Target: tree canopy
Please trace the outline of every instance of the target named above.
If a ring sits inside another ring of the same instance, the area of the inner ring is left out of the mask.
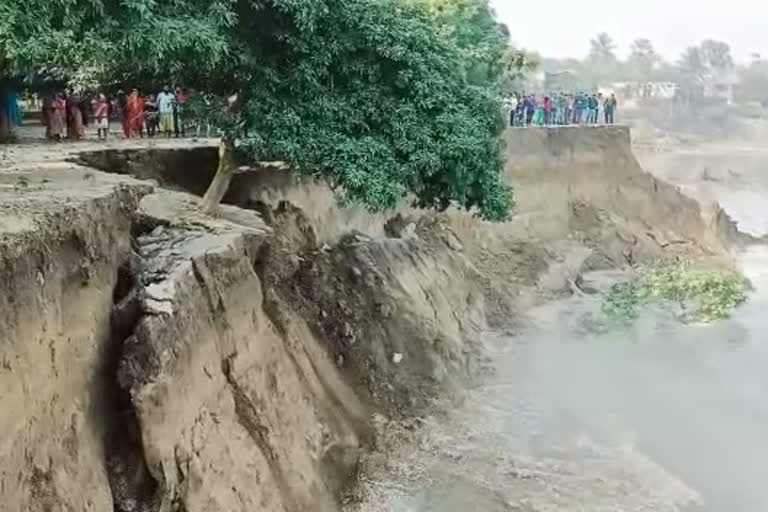
[[[609,63],[616,60],[615,49],[616,51],[616,46],[611,36],[605,32],[601,32],[594,37],[590,42],[590,49],[589,58],[598,63]]]
[[[502,181],[499,136],[501,123],[494,90],[502,76],[520,62],[510,58],[506,29],[497,23],[485,0],[446,0],[439,5],[427,0],[179,0],[33,0],[34,9],[18,0],[3,3],[4,16],[0,23],[0,48],[4,48],[13,74],[51,73],[84,84],[179,82],[206,95],[209,116],[223,132],[223,150],[256,159],[283,160],[302,172],[328,179],[343,200],[361,203],[376,211],[391,207],[404,197],[412,197],[418,206],[440,208],[452,205],[475,210],[487,219],[505,219],[512,202],[511,189]],[[231,163],[232,154],[221,159]]]
[[[685,49],[675,62],[665,61],[648,38],[635,39],[630,46],[628,56],[624,59],[617,58],[614,39],[608,33],[598,33],[590,42],[590,50],[585,59],[563,59],[541,58],[541,67],[547,72],[570,71],[572,76],[569,86],[573,89],[593,88],[623,82],[634,82],[642,85],[651,82],[674,82],[678,87],[682,97],[691,100],[699,100],[705,96],[707,90],[713,90],[721,82],[731,81],[735,71],[744,79],[750,81],[743,88],[750,90],[745,96],[760,98],[767,95],[761,94],[759,90],[764,80],[760,66],[737,66],[732,56],[730,47],[727,43],[712,39],[706,39],[699,44]],[[758,55],[756,61],[762,60]]]
[[[652,79],[655,68],[661,61],[661,57],[656,51],[651,41],[645,38],[641,38],[634,41],[631,46],[628,63],[635,73],[635,76],[642,80],[648,81]]]

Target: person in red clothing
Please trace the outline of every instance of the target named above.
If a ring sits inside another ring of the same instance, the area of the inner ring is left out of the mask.
[[[552,121],[552,102],[550,96],[545,96],[543,101],[544,113],[544,125],[550,125]]]
[[[126,134],[129,139],[137,133],[143,138],[144,119],[145,101],[139,93],[138,89],[134,88],[126,100],[125,113],[125,121],[127,130]]]

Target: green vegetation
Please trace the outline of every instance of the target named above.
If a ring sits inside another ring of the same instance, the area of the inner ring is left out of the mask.
[[[507,29],[498,23],[484,0],[173,0],[6,0],[0,4],[0,85],[12,79],[54,79],[78,86],[96,86],[179,83],[204,94],[205,115],[222,133],[220,166],[204,200],[204,209],[214,211],[234,174],[238,157],[285,162],[304,173],[327,179],[344,200],[363,204],[375,211],[389,208],[405,197],[413,198],[417,206],[442,209],[452,205],[475,211],[488,220],[506,219],[512,205],[512,191],[502,179],[499,134],[502,127],[497,93],[500,82],[525,64],[522,57],[509,49]]]
[[[746,300],[745,286],[742,278],[734,272],[720,268],[703,267],[688,263],[677,262],[647,269],[631,280],[614,285],[603,299],[602,310],[605,326],[627,325],[637,318],[642,308],[654,304],[679,307],[683,310],[682,317],[683,321],[700,322],[710,322],[727,317],[732,311]]]
[[[715,90],[719,84],[728,83],[733,79],[732,75],[747,73],[752,82],[749,93],[753,96],[759,96],[760,86],[768,80],[760,55],[753,55],[753,65],[746,67],[737,65],[733,59],[730,46],[722,41],[707,39],[697,45],[686,48],[676,61],[667,61],[656,51],[652,41],[644,38],[637,39],[630,44],[628,57],[622,60],[617,53],[618,47],[610,35],[603,32],[591,39],[589,53],[582,59],[559,59],[542,56],[536,57],[543,71],[562,75],[554,86],[568,90],[589,89],[623,83],[622,92],[627,95],[642,95],[646,92],[636,87],[651,82],[672,82],[678,85],[680,98],[688,102],[700,103],[706,96],[705,92]],[[569,73],[562,77],[564,71]]]

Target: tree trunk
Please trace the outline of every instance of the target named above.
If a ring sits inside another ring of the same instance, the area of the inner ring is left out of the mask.
[[[5,49],[1,44],[0,47],[0,142],[6,142],[10,140],[12,136],[11,124],[11,120],[8,116],[8,109],[5,103],[4,93],[5,81],[6,54]]]
[[[218,210],[219,204],[229,188],[230,182],[236,170],[236,165],[234,155],[234,142],[226,137],[222,137],[219,146],[219,163],[216,173],[203,198],[202,203],[202,212],[212,215],[216,214]]]
[[[6,111],[4,103],[0,100],[0,142],[7,142],[11,140],[12,136],[11,123]],[[0,93],[2,93],[1,89]]]

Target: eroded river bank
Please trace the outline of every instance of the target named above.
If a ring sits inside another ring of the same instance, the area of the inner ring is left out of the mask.
[[[751,242],[719,207],[706,208],[641,169],[631,150],[629,130],[619,126],[509,131],[506,176],[518,193],[516,216],[508,223],[486,224],[463,212],[427,213],[406,207],[375,216],[361,208],[341,208],[327,184],[267,165],[236,175],[217,218],[200,214],[198,198],[216,170],[216,149],[206,144],[112,144],[108,147],[15,147],[0,171],[0,267],[8,292],[0,295],[0,407],[6,414],[0,420],[0,510],[114,510],[121,512],[340,511],[339,499],[358,477],[361,497],[342,504],[352,510],[668,510],[729,497],[742,481],[720,487],[723,495],[704,494],[710,473],[700,473],[691,439],[704,443],[706,429],[680,439],[688,426],[679,401],[688,400],[699,429],[714,421],[731,396],[701,369],[707,353],[686,338],[701,336],[668,319],[641,322],[630,342],[591,338],[581,319],[598,305],[595,298],[581,297],[579,280],[596,270],[617,271],[670,258],[718,255]],[[426,406],[444,398],[448,404],[430,417]],[[711,351],[730,345],[712,335]],[[754,427],[744,420],[722,430]],[[741,409],[727,418],[746,417],[751,411]],[[743,351],[757,367],[760,358]]]
[[[551,303],[531,311],[527,328],[515,337],[489,336],[496,373],[483,384],[468,391],[462,404],[446,415],[426,418],[415,434],[404,428],[388,438],[396,446],[401,439],[409,439],[390,460],[370,460],[374,479],[365,482],[367,505],[356,504],[351,510],[410,511],[459,511],[463,510],[524,511],[587,510],[591,511],[766,510],[768,501],[765,489],[768,407],[763,399],[768,386],[764,371],[768,358],[763,334],[768,322],[763,312],[768,304],[768,250],[752,249],[742,257],[745,272],[757,287],[749,302],[728,319],[710,326],[685,325],[660,312],[646,313],[630,331],[593,335],[583,322],[600,308],[599,298],[581,297]]]
[[[748,301],[729,318],[710,325],[685,325],[664,311],[646,311],[630,329],[597,335],[588,325],[600,309],[600,297],[580,295],[546,304],[528,312],[525,329],[513,336],[487,334],[494,375],[466,392],[460,404],[447,406],[451,411],[425,417],[415,425],[391,425],[381,452],[366,459],[367,475],[350,511],[399,511],[418,512],[478,510],[491,511],[710,511],[749,512],[768,509],[765,477],[768,473],[768,406],[766,402],[768,354],[764,333],[768,327],[768,247],[754,246],[736,256],[738,266],[754,287]],[[761,236],[768,214],[755,189],[744,195],[744,186],[728,187],[728,180],[741,182],[757,172],[756,160],[741,173],[720,171],[718,181],[703,184],[711,198],[738,206],[733,213],[753,235]],[[698,176],[667,176],[682,184],[696,182]],[[685,168],[695,174],[703,171],[694,165]],[[716,161],[720,168],[728,158],[721,155]],[[685,158],[678,155],[670,160],[678,163]],[[759,179],[755,188],[765,189]]]

